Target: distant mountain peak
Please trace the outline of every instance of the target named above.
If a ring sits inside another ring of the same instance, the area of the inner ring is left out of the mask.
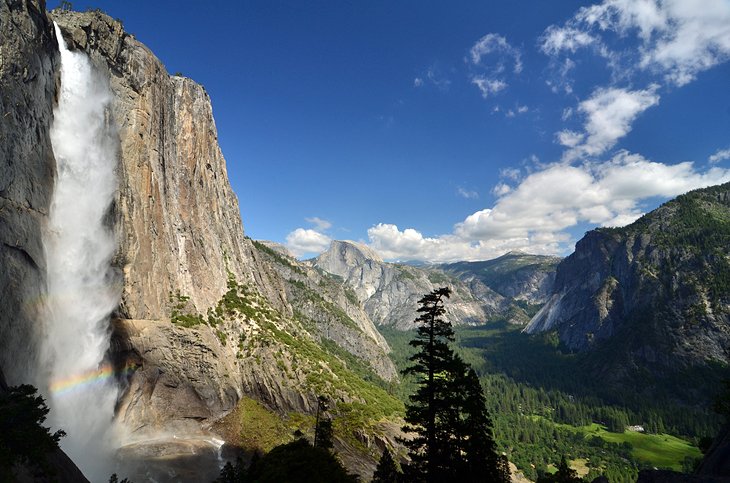
[[[317,258],[336,256],[345,259],[362,261],[371,260],[379,263],[383,263],[382,257],[373,249],[364,244],[350,240],[333,240],[327,250]]]

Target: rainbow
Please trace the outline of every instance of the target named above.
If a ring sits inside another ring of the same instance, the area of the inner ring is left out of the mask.
[[[105,384],[108,380],[114,377],[114,371],[111,365],[107,364],[101,366],[97,369],[88,371],[52,381],[49,387],[51,393],[55,396],[61,396],[88,388]],[[122,375],[126,375],[130,374],[136,370],[136,365],[128,363],[122,370]]]

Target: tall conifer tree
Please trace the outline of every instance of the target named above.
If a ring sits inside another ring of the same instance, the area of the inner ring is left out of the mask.
[[[481,386],[475,372],[449,347],[449,342],[454,342],[454,334],[451,324],[442,317],[445,312],[444,301],[452,292],[447,288],[440,288],[426,295],[419,301],[416,336],[409,344],[418,350],[410,359],[413,364],[403,372],[417,376],[419,386],[407,405],[404,430],[415,435],[412,439],[402,441],[409,449],[411,463],[405,470],[408,480],[434,482],[451,481],[503,483],[509,480],[509,473],[503,459],[497,455],[492,433],[492,428]]]

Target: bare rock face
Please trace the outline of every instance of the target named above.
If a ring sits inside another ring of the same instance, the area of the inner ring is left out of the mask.
[[[52,109],[56,90],[56,79],[59,62],[52,24],[45,17],[45,1],[26,1],[0,0],[0,308],[0,339],[2,346],[0,353],[0,367],[4,369],[11,385],[31,381],[31,370],[37,349],[40,309],[45,283],[45,257],[41,240],[41,234],[46,221],[53,184],[55,163],[49,134],[53,115]]]
[[[101,13],[54,11],[54,17],[67,39],[69,47],[84,50],[102,71],[108,72],[114,97],[113,112],[120,138],[119,194],[116,207],[119,249],[115,264],[124,271],[124,287],[119,316],[132,319],[163,319],[169,316],[169,295],[178,291],[185,294],[200,312],[215,304],[225,289],[228,270],[243,282],[254,284],[280,308],[287,308],[276,280],[268,278],[265,270],[256,263],[250,243],[244,236],[237,199],[229,184],[225,162],[217,142],[217,135],[209,97],[202,86],[187,78],[169,75],[162,64],[146,47],[124,31],[121,23]]]
[[[363,303],[366,311],[376,325],[392,325],[400,329],[411,329],[416,315],[417,301],[425,294],[443,285],[448,285],[453,291],[452,297],[446,305],[447,317],[455,324],[481,324],[486,322],[491,312],[501,306],[503,297],[497,296],[492,300],[477,300],[468,286],[457,279],[442,272],[429,271],[406,265],[386,263],[370,248],[352,241],[333,241],[329,249],[313,260],[313,266],[341,277],[352,287],[359,300]],[[487,287],[481,287],[486,292],[491,292]]]
[[[168,322],[147,320],[125,320],[115,321],[114,351],[120,365],[124,364],[135,376],[129,380],[126,394],[117,410],[119,422],[138,439],[143,435],[163,432],[187,434],[195,434],[201,431],[199,422],[211,419],[233,408],[240,397],[241,377],[235,357],[231,357],[212,331],[182,328]]]

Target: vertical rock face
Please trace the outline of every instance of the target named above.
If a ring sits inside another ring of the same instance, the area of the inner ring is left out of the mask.
[[[131,434],[126,441],[140,441],[165,431],[193,436],[204,426],[231,410],[244,393],[278,411],[311,412],[317,394],[331,394],[334,400],[362,404],[374,402],[362,396],[366,383],[356,377],[346,364],[367,369],[390,381],[397,377],[385,342],[357,303],[348,303],[341,287],[332,286],[332,293],[318,294],[326,280],[309,267],[286,261],[284,269],[276,264],[279,258],[244,236],[238,204],[227,177],[225,162],[218,146],[210,99],[202,87],[189,79],[168,75],[160,61],[143,45],[123,31],[122,24],[99,12],[52,12],[70,48],[85,51],[99,69],[109,75],[114,98],[112,116],[117,125],[120,147],[119,190],[113,214],[120,244],[114,264],[124,272],[123,298],[115,321],[111,355],[119,373],[129,374],[116,417]],[[173,309],[188,319],[170,324]]]
[[[168,75],[163,65],[146,47],[124,31],[120,22],[98,12],[77,13],[55,11],[54,15],[71,47],[87,52],[100,70],[108,72],[115,97],[113,113],[119,132],[121,156],[116,214],[119,233],[119,255],[114,263],[124,271],[124,288],[120,316],[129,319],[163,319],[170,316],[170,294],[178,292],[189,297],[193,306],[201,312],[214,304],[225,290],[228,269],[240,280],[258,287],[277,307],[287,309],[281,288],[258,264],[250,243],[244,236],[237,199],[228,182],[225,162],[217,142],[217,134],[209,98],[203,87],[187,78]]]
[[[2,346],[0,353],[0,365],[5,371],[11,385],[29,381],[37,349],[40,309],[45,282],[45,259],[40,235],[46,222],[53,184],[55,164],[49,136],[58,64],[57,45],[54,38],[52,25],[45,16],[45,1],[24,1],[0,0],[0,308],[0,339]]]
[[[229,272],[237,281],[256,288],[281,314],[291,314],[282,283],[271,268],[258,260],[259,254],[244,235],[237,199],[230,186],[224,159],[218,145],[210,98],[200,85],[188,79],[169,75],[160,61],[146,47],[124,31],[121,23],[100,12],[53,11],[52,15],[71,49],[83,50],[102,73],[108,75],[114,98],[111,115],[117,127],[120,146],[117,195],[113,213],[119,248],[113,264],[123,272],[124,287],[113,339],[112,355],[119,370],[134,368],[119,406],[118,418],[132,433],[131,440],[158,430],[195,432],[203,420],[214,419],[233,408],[241,395],[242,381],[236,353],[225,349],[212,329],[189,331],[169,324],[172,307],[184,297],[187,313],[203,313],[217,303],[226,291]]]

